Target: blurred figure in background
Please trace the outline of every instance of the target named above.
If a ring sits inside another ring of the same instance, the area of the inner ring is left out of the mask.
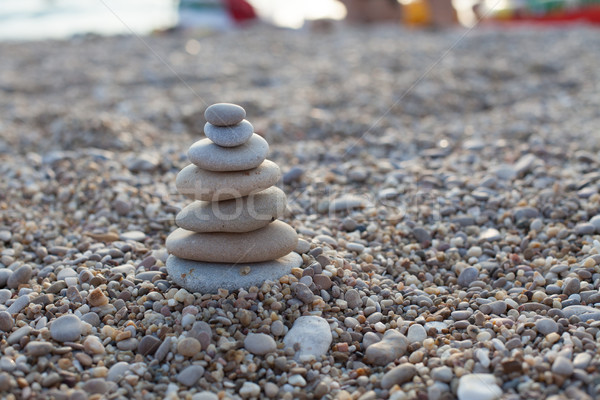
[[[452,0],[341,0],[347,9],[347,20],[353,23],[396,22],[403,22],[412,26],[420,26],[443,27],[454,25],[457,23],[457,19],[456,12],[452,4]]]
[[[257,15],[253,6],[249,4],[246,0],[180,0],[178,8],[179,19],[178,28],[194,28],[227,29],[246,24],[257,19]]]

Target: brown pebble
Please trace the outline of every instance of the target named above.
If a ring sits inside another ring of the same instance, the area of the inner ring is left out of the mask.
[[[178,343],[177,348],[178,353],[184,356],[188,357],[192,357],[201,351],[201,344],[197,339],[188,337],[183,339]]]
[[[87,298],[88,303],[93,307],[99,307],[108,304],[109,300],[99,288],[96,288],[90,292]]]
[[[313,281],[317,288],[321,290],[328,290],[330,289],[332,285],[332,281],[331,280],[328,276],[321,274],[317,274],[313,276]]]
[[[14,320],[9,312],[5,311],[0,311],[0,330],[6,332],[10,332],[14,326]]]
[[[154,354],[159,347],[161,343],[160,339],[154,336],[150,335],[145,335],[141,340],[138,346],[138,353],[142,354],[143,356],[150,355]]]

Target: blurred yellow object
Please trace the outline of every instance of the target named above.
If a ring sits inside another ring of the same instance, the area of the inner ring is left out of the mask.
[[[401,2],[403,6],[403,22],[408,25],[413,26],[423,26],[431,24],[431,13],[428,4],[426,0],[403,0]]]

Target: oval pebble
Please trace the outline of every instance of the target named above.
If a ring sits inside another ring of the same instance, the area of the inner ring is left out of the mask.
[[[207,137],[218,146],[229,148],[240,146],[247,142],[252,136],[254,132],[254,129],[251,123],[246,120],[243,120],[239,123],[234,125],[222,126],[217,126],[207,122],[204,127],[204,132]]]
[[[75,341],[79,340],[81,333],[81,323],[80,319],[76,316],[72,314],[68,314],[60,317],[53,321],[50,328],[51,337],[55,340],[60,342]]]
[[[190,162],[205,170],[221,172],[241,171],[256,168],[265,160],[269,150],[269,146],[266,140],[257,134],[253,134],[247,142],[239,146],[233,147],[223,147],[216,144],[209,139],[203,139],[196,142],[190,147],[187,154]]]
[[[206,120],[213,125],[218,126],[226,126],[238,124],[240,122],[246,117],[246,112],[242,106],[230,103],[217,103],[208,107],[205,111],[204,115]]]
[[[266,334],[262,333],[255,334],[250,332],[246,337],[244,341],[244,347],[250,352],[257,355],[263,355],[275,351],[277,348],[275,341],[272,337]]]

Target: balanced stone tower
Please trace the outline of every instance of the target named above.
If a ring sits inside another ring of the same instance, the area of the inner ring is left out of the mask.
[[[293,251],[297,244],[297,234],[291,226],[276,219],[283,215],[287,204],[286,197],[282,190],[274,186],[281,176],[280,168],[274,163],[266,159],[269,148],[268,143],[260,136],[253,132],[253,126],[245,119],[246,113],[242,107],[233,104],[219,103],[208,107],[205,112],[206,123],[204,130],[207,137],[193,144],[188,151],[188,157],[192,163],[180,171],[176,179],[176,186],[179,193],[195,199],[193,203],[183,208],[176,218],[177,229],[167,237],[166,246],[170,255],[167,260],[167,271],[174,282],[192,292],[214,293],[220,288],[231,290],[253,286],[260,287],[265,280],[276,280],[302,264],[302,258]]]

